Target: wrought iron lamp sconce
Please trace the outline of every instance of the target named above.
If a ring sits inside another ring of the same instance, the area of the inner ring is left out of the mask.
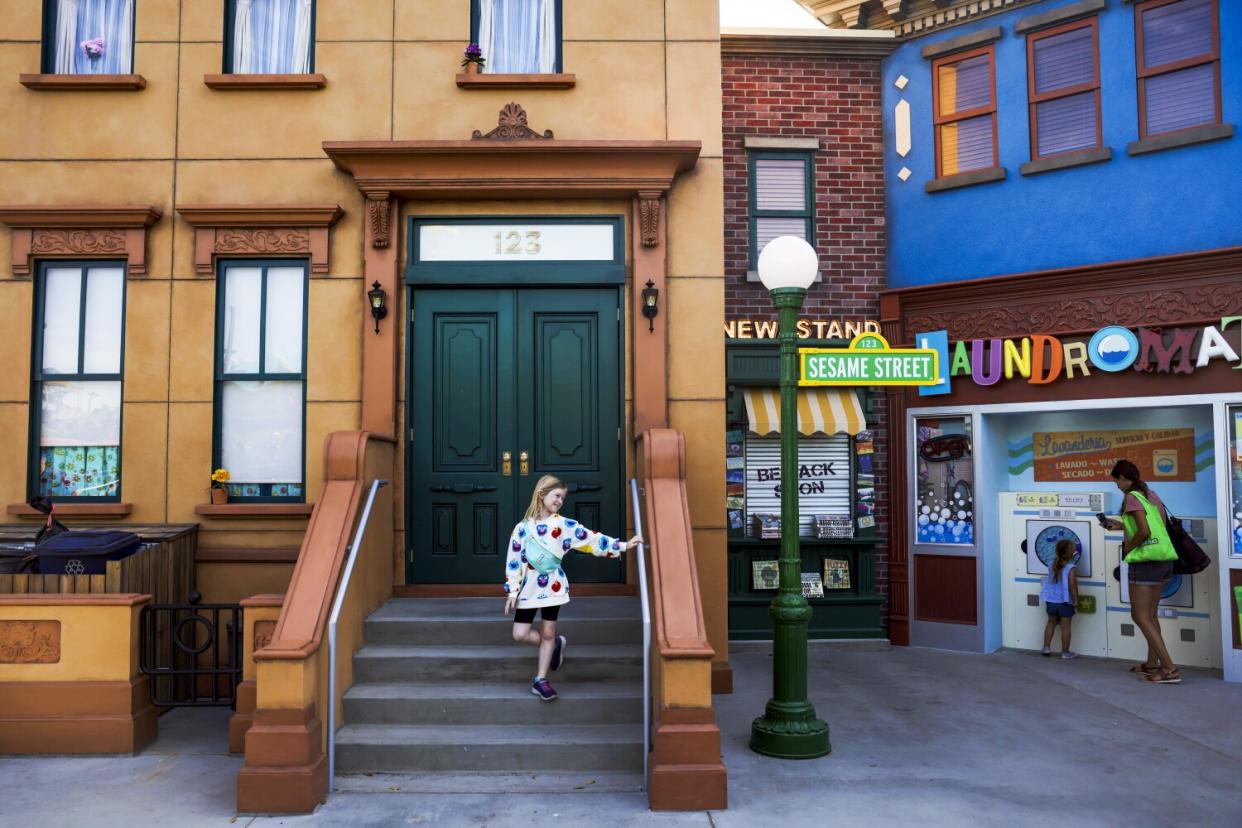
[[[382,288],[381,283],[377,280],[372,284],[372,289],[367,292],[371,314],[375,321],[375,333],[378,335],[380,331],[378,322],[387,316],[386,298],[386,293]]]
[[[649,279],[646,283],[646,285],[642,292],[642,313],[649,321],[649,332],[654,332],[654,319],[659,314],[658,303],[659,290],[654,286],[654,282]]]

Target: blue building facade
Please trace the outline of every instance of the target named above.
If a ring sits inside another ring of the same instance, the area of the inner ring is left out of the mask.
[[[1171,133],[1144,141],[1140,130],[1138,14],[1151,4],[1106,0],[1028,4],[918,37],[910,37],[884,62],[883,77],[889,287],[894,288],[1215,249],[1242,244],[1242,199],[1237,196],[1242,171],[1242,139],[1232,129],[1242,117],[1242,4],[1233,0],[1197,0],[1178,21],[1175,8],[1166,10],[1165,32],[1174,40],[1176,28],[1215,15],[1216,60],[1201,75],[1218,69],[1220,113],[1214,122],[1186,132],[1184,144]],[[1100,149],[1060,168],[1050,163],[1034,169],[1029,91],[1028,39],[1077,21],[1097,29]],[[933,64],[982,48],[993,54],[996,162],[1004,177],[975,176],[976,183],[951,181],[937,166]],[[1197,46],[1172,43],[1166,56],[1177,57]],[[898,136],[907,118],[909,150]],[[1193,78],[1170,78],[1171,83],[1196,84]]]
[[[1242,2],[1235,0],[994,0],[868,4],[863,0],[843,25],[896,29],[903,42],[882,64],[888,288],[881,294],[881,326],[890,343],[939,349],[944,370],[939,388],[888,390],[892,508],[890,574],[893,641],[963,650],[1039,649],[1045,620],[1038,589],[1055,539],[1077,539],[1083,607],[1075,622],[1075,649],[1092,656],[1143,659],[1148,643],[1133,615],[1120,534],[1098,523],[1096,512],[1119,516],[1125,506],[1109,470],[1118,459],[1130,459],[1214,558],[1213,568],[1165,582],[1158,622],[1174,664],[1221,670],[1227,681],[1242,677],[1242,430],[1242,135]]]

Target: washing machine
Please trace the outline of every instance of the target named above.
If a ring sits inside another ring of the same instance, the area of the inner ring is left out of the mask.
[[[1071,647],[1080,654],[1103,656],[1108,654],[1106,561],[1101,553],[1105,531],[1095,518],[1105,502],[1104,493],[1002,492],[999,496],[1001,551],[1002,642],[1005,647],[1035,650],[1041,649],[1047,613],[1039,596],[1044,576],[1048,573],[1059,540],[1068,539],[1075,543],[1080,609],[1073,621]],[[1060,651],[1060,632],[1054,635],[1053,650]]]

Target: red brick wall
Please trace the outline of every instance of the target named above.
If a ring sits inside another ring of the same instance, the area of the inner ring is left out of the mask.
[[[722,55],[725,227],[726,319],[775,319],[771,301],[760,283],[745,281],[749,265],[747,156],[744,144],[746,136],[818,138],[814,176],[816,243],[824,279],[810,288],[801,316],[812,319],[879,318],[878,291],[885,287],[885,225],[879,60],[806,57],[766,57],[730,55]],[[887,415],[884,394],[877,392],[870,427],[875,433],[876,516],[877,522],[876,574],[879,591],[888,596],[888,518]]]
[[[776,318],[763,285],[745,280],[749,260],[746,136],[816,138],[821,144],[815,155],[815,237],[825,281],[810,288],[803,315],[811,318],[864,317],[878,319],[878,291],[883,287],[885,267],[885,237],[880,80],[880,60],[737,56],[723,55],[723,110],[726,300],[726,318]]]

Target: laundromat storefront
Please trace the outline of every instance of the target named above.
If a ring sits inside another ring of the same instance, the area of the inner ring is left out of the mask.
[[[803,592],[813,610],[808,629],[811,638],[884,638],[883,609],[885,598],[877,581],[877,553],[884,541],[877,531],[876,437],[874,399],[870,388],[798,388],[798,463],[797,480]],[[728,382],[726,448],[726,512],[729,546],[729,630],[731,639],[770,639],[773,633],[769,607],[777,589],[780,536],[781,449],[779,375],[779,346],[771,342],[730,340],[727,345]],[[841,340],[809,341],[803,345],[841,345]]]
[[[939,351],[939,385],[890,391],[892,492],[890,588],[893,595],[893,641],[963,650],[1040,649],[1046,616],[1038,592],[1057,541],[1066,537],[1076,543],[1080,600],[1073,626],[1073,650],[1085,655],[1142,660],[1147,646],[1131,620],[1126,567],[1119,557],[1123,534],[1103,528],[1095,514],[1119,515],[1123,499],[1109,473],[1116,460],[1129,459],[1214,562],[1204,573],[1175,576],[1166,586],[1158,613],[1165,641],[1178,665],[1222,669],[1226,680],[1242,681],[1242,525],[1242,288],[1242,251],[1232,250],[890,291],[882,296],[882,323],[889,340]]]

